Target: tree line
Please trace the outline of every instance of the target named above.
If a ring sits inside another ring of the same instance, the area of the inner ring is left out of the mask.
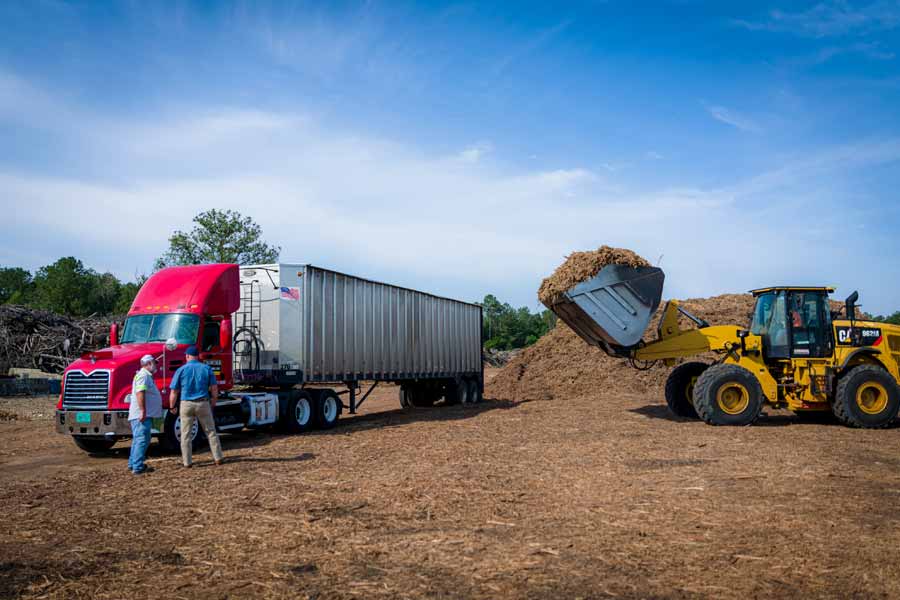
[[[556,321],[556,316],[547,309],[533,314],[527,307],[513,308],[509,303],[502,303],[493,295],[486,295],[482,303],[483,309],[483,330],[484,348],[489,349],[506,350],[525,347],[534,343],[554,326]]]

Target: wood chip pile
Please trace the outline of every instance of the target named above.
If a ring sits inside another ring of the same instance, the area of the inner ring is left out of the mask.
[[[561,295],[575,285],[594,276],[604,267],[611,264],[627,265],[633,267],[640,267],[651,266],[649,262],[629,249],[616,248],[604,245],[593,251],[574,252],[555,270],[553,274],[543,280],[538,291],[538,299],[547,306],[554,304]]]
[[[50,312],[16,305],[0,305],[0,375],[5,375],[11,367],[36,368],[48,373],[61,373],[66,366],[83,352],[107,345],[109,328],[112,318],[93,316],[81,319],[70,318]]]
[[[487,386],[486,395],[492,398],[511,400],[562,400],[573,396],[615,394],[625,392],[661,394],[670,369],[659,363],[644,372],[631,367],[627,360],[609,357],[602,350],[588,345],[560,320],[554,329],[507,364]],[[714,325],[733,324],[746,327],[750,322],[754,300],[750,294],[729,294],[703,299],[683,300],[682,307]],[[649,328],[645,339],[650,340],[655,336],[656,327],[662,306]],[[682,329],[695,326],[682,316],[681,323]]]

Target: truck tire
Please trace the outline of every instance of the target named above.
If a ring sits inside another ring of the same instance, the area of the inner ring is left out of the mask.
[[[698,378],[710,365],[700,362],[687,362],[675,367],[669,375],[665,387],[665,398],[667,406],[673,415],[684,418],[697,419],[698,415],[693,402],[695,386]]]
[[[482,399],[482,395],[480,385],[478,381],[474,379],[469,380],[467,385],[468,389],[469,402],[473,404],[481,403]]]
[[[316,422],[316,416],[315,403],[311,394],[305,390],[291,390],[285,415],[285,428],[288,433],[298,433],[312,429]]]
[[[170,412],[166,411],[163,430],[160,436],[160,442],[164,450],[168,452],[180,452],[180,416],[172,415]],[[204,435],[197,419],[195,419],[192,428],[192,450],[196,451],[202,446],[205,439]]]
[[[754,423],[762,412],[764,397],[760,383],[752,373],[743,367],[731,364],[717,364],[709,367],[699,376],[694,388],[694,406],[699,417],[708,424],[719,425],[745,426]]]
[[[853,368],[839,379],[832,408],[834,414],[840,422],[848,426],[863,428],[887,428],[897,417],[900,406],[900,391],[896,382],[886,370],[877,365],[860,365]]]
[[[89,454],[103,454],[109,451],[117,441],[103,438],[83,436],[73,436],[72,438],[76,446],[83,451]]]
[[[445,395],[445,402],[449,405],[457,405],[470,403],[470,389],[467,381],[463,380],[458,381],[447,385]]]
[[[320,390],[315,399],[316,415],[316,424],[319,429],[329,429],[335,426],[342,412],[342,404],[338,395],[331,389]]]

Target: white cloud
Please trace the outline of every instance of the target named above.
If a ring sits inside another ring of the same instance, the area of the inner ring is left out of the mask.
[[[758,124],[751,119],[731,109],[720,106],[711,105],[713,106],[706,106],[706,110],[712,118],[742,131],[753,133],[759,133],[761,130]]]
[[[60,122],[57,134],[77,139],[87,157],[102,156],[108,176],[74,178],[0,168],[0,206],[17,224],[0,244],[0,263],[15,262],[34,269],[47,261],[47,240],[52,240],[54,252],[77,255],[91,266],[130,278],[136,270],[146,270],[163,250],[171,230],[188,228],[195,213],[214,207],[237,209],[259,221],[268,240],[283,247],[283,260],[307,261],[456,297],[475,299],[490,291],[513,302],[537,307],[533,294],[540,280],[573,250],[608,244],[630,247],[653,260],[664,254],[669,296],[692,296],[743,290],[789,278],[827,282],[899,279],[875,255],[897,244],[867,236],[868,244],[851,254],[838,242],[845,230],[868,220],[861,207],[837,207],[839,199],[822,194],[843,171],[900,160],[900,140],[871,141],[824,151],[769,172],[719,188],[659,188],[642,191],[614,185],[588,168],[512,168],[499,161],[465,161],[457,152],[443,156],[388,139],[339,130],[307,115],[228,108],[179,109],[162,116],[113,120],[68,106],[59,106],[75,116],[69,130]],[[6,102],[13,107],[28,96],[19,94]],[[784,215],[804,215],[800,222]]]
[[[474,163],[478,162],[493,150],[493,145],[489,142],[480,142],[467,147],[458,154],[458,159],[463,162],[470,163]]]
[[[743,20],[736,20],[735,24],[751,30],[758,30],[793,33],[799,35],[820,38],[894,29],[900,25],[900,3],[895,0],[880,0],[855,5],[844,0],[832,0],[819,3],[806,10],[795,12],[776,10],[770,12],[767,19],[759,21]]]

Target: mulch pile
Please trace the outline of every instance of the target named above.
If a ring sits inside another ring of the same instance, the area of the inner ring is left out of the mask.
[[[107,343],[109,328],[112,318],[91,316],[81,319],[74,319],[51,312],[15,305],[0,305],[0,375],[5,375],[11,367],[35,368],[48,373],[61,373],[66,366],[83,352],[101,347]]]
[[[554,329],[507,364],[487,386],[486,395],[492,398],[512,400],[548,400],[587,395],[616,394],[623,392],[647,393],[661,393],[670,369],[659,363],[645,371],[633,369],[627,360],[612,358],[599,349],[588,345],[560,320]],[[750,294],[729,294],[702,299],[690,299],[682,302],[682,307],[713,325],[733,324],[745,327],[750,323],[754,301]],[[656,323],[663,310],[661,306],[657,317],[648,329],[645,339],[655,339]],[[681,327],[685,329],[695,326],[682,316]]]
[[[538,298],[544,304],[549,306],[557,302],[560,296],[576,284],[595,276],[604,267],[611,264],[627,265],[633,267],[642,267],[651,266],[648,261],[630,250],[603,245],[598,250],[574,252],[555,270],[553,274],[543,280],[538,291]]]

